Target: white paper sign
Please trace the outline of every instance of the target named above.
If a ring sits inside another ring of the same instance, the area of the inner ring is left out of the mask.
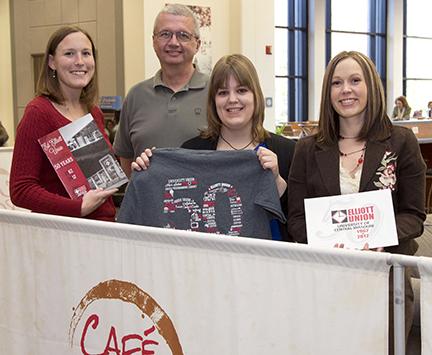
[[[397,232],[391,194],[390,189],[379,190],[352,194],[306,199],[304,200],[308,244],[316,246],[324,246],[333,247],[337,243],[343,243],[346,248],[362,249],[366,242],[372,248],[390,246],[398,244]]]

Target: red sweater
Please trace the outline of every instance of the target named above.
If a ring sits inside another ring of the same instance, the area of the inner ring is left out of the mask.
[[[47,98],[40,96],[35,98],[27,105],[23,116],[17,128],[10,178],[10,194],[12,202],[17,206],[29,209],[35,212],[75,217],[80,217],[82,200],[71,200],[51,164],[39,144],[38,139],[72,122],[58,112]],[[115,208],[112,200],[110,197],[104,204],[84,218],[112,221],[115,219]],[[103,115],[98,107],[94,107],[90,112],[110,147],[111,146],[105,132]]]

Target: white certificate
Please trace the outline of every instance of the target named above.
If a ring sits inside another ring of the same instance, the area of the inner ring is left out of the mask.
[[[367,242],[370,248],[398,245],[398,240],[391,194],[389,189],[379,190],[352,194],[306,199],[304,201],[308,244],[315,246],[322,246],[333,247],[337,243],[343,243],[346,248],[362,249]]]

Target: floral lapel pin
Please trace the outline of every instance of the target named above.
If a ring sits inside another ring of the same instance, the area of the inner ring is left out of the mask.
[[[397,157],[395,153],[388,151],[386,151],[381,162],[380,166],[377,170],[376,174],[379,178],[379,181],[374,183],[375,186],[381,189],[388,189],[394,190],[396,182],[396,163]]]

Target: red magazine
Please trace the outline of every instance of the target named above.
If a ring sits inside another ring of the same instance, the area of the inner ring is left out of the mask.
[[[81,118],[39,139],[39,143],[47,156],[69,195],[73,199],[78,199],[89,190],[99,188],[106,189],[119,187],[128,181],[126,176],[112,151],[105,140],[91,114],[87,114]]]

